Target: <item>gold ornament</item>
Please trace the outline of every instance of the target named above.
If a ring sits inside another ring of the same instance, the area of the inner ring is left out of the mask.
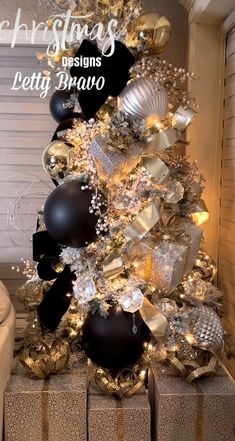
[[[153,79],[145,77],[133,81],[127,85],[120,95],[118,103],[119,110],[123,111],[130,119],[146,119],[147,126],[151,128],[160,121],[162,117],[166,115],[168,107],[168,97],[165,88],[158,82]]]
[[[62,179],[69,174],[70,168],[70,148],[69,144],[62,140],[58,140],[49,144],[44,151],[42,157],[42,164],[46,172],[54,179]]]
[[[154,53],[159,54],[165,51],[168,45],[170,39],[171,33],[171,28],[170,23],[166,17],[161,15],[156,12],[148,12],[140,15],[133,23],[130,28],[130,32],[126,40],[127,45],[141,50],[142,46],[145,49],[152,50]]]
[[[23,285],[19,287],[16,291],[16,297],[17,301],[21,303],[30,310],[36,308],[41,302],[43,298],[43,282],[38,280],[34,281],[28,281]]]

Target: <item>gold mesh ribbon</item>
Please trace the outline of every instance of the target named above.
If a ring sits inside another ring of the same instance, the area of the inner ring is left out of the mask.
[[[158,340],[165,337],[170,334],[170,327],[167,320],[165,318],[155,306],[153,306],[151,302],[145,297],[144,298],[144,299],[142,307],[140,310],[141,317],[149,328],[155,339]]]
[[[181,361],[176,357],[173,357],[173,358],[169,360],[171,365],[188,383],[192,383],[195,380],[200,378],[204,376],[212,376],[216,375],[217,358],[214,356],[212,356],[207,366],[201,366],[197,363],[193,361],[187,361],[189,360]],[[193,369],[190,374],[189,369]]]
[[[62,371],[67,364],[69,360],[70,351],[69,348],[69,344],[65,341],[58,339],[55,340],[49,345],[44,342],[38,342],[34,344],[32,343],[25,347],[21,353],[19,357],[20,362],[28,371],[30,373],[36,376],[37,378],[42,379],[48,378],[52,374],[54,374]]]
[[[89,360],[89,380],[93,379],[97,387],[101,390],[107,395],[117,397],[119,398],[130,397],[137,393],[144,385],[145,381],[147,366],[143,362],[130,368],[126,368],[119,372],[116,377],[112,376],[109,370],[97,367]]]

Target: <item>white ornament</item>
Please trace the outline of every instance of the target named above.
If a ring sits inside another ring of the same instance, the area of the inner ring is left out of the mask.
[[[119,303],[122,307],[123,310],[131,313],[135,313],[137,311],[142,307],[144,299],[144,297],[140,289],[136,288],[132,289],[130,289],[130,291],[125,294],[120,298]]]
[[[89,278],[85,278],[80,277],[74,282],[73,291],[74,297],[78,300],[80,304],[86,305],[87,304],[93,299],[96,294],[96,288],[95,284],[93,280]]]

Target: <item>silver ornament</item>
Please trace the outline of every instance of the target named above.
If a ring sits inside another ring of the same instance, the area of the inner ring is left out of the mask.
[[[62,179],[69,174],[70,170],[71,161],[70,156],[70,152],[71,150],[69,145],[64,141],[60,140],[56,140],[48,145],[44,151],[42,157],[42,164],[44,169],[52,178],[57,180]]]
[[[166,115],[168,107],[168,100],[167,93],[164,87],[158,82],[153,79],[144,77],[131,82],[125,88],[121,94],[119,98],[119,110],[123,111],[130,119],[152,119],[155,123],[161,119],[162,117]]]
[[[120,298],[119,303],[122,307],[123,310],[131,313],[135,313],[137,311],[142,307],[143,303],[144,297],[140,289],[136,288],[132,289],[131,289],[125,294]]]
[[[192,337],[193,346],[201,348],[209,351],[217,355],[221,354],[223,348],[224,336],[224,332],[222,323],[219,317],[215,311],[211,308],[207,306],[202,305],[193,309],[188,317],[188,326],[189,332]]]

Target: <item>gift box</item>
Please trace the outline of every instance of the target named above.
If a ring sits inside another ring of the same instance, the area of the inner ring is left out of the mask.
[[[72,441],[86,441],[87,437],[87,426],[86,422],[87,412],[87,375],[80,370],[74,373],[69,373],[53,376],[49,379],[45,380],[39,380],[23,375],[12,375],[5,392],[5,441],[63,441],[67,440]]]
[[[235,386],[223,371],[213,378],[204,378],[189,384],[182,378],[172,371],[165,369],[163,373],[161,368],[155,363],[149,371],[149,388],[148,386],[152,415],[152,440],[157,441],[187,441],[191,440],[206,441],[230,441],[234,440],[235,420]]]
[[[159,290],[173,290],[181,281],[184,274],[188,252],[187,246],[181,243],[171,241],[155,240],[144,240],[133,246],[128,257],[129,258],[133,255],[140,261],[140,265],[136,269],[136,276],[140,279],[145,281],[151,284]]]
[[[99,173],[100,179],[106,180],[110,180],[114,183],[120,180],[120,176],[124,178],[126,176],[135,168],[140,159],[141,151],[139,147],[135,145],[129,146],[127,151],[121,151],[116,148],[115,150],[110,148],[105,135],[99,135],[92,140],[89,148],[89,152],[91,155],[95,163]]]
[[[129,398],[117,399],[113,397],[104,395],[100,392],[90,388],[88,411],[88,425],[89,441],[145,441],[150,441],[151,438],[150,433],[150,407],[146,391],[143,389],[135,395]]]

